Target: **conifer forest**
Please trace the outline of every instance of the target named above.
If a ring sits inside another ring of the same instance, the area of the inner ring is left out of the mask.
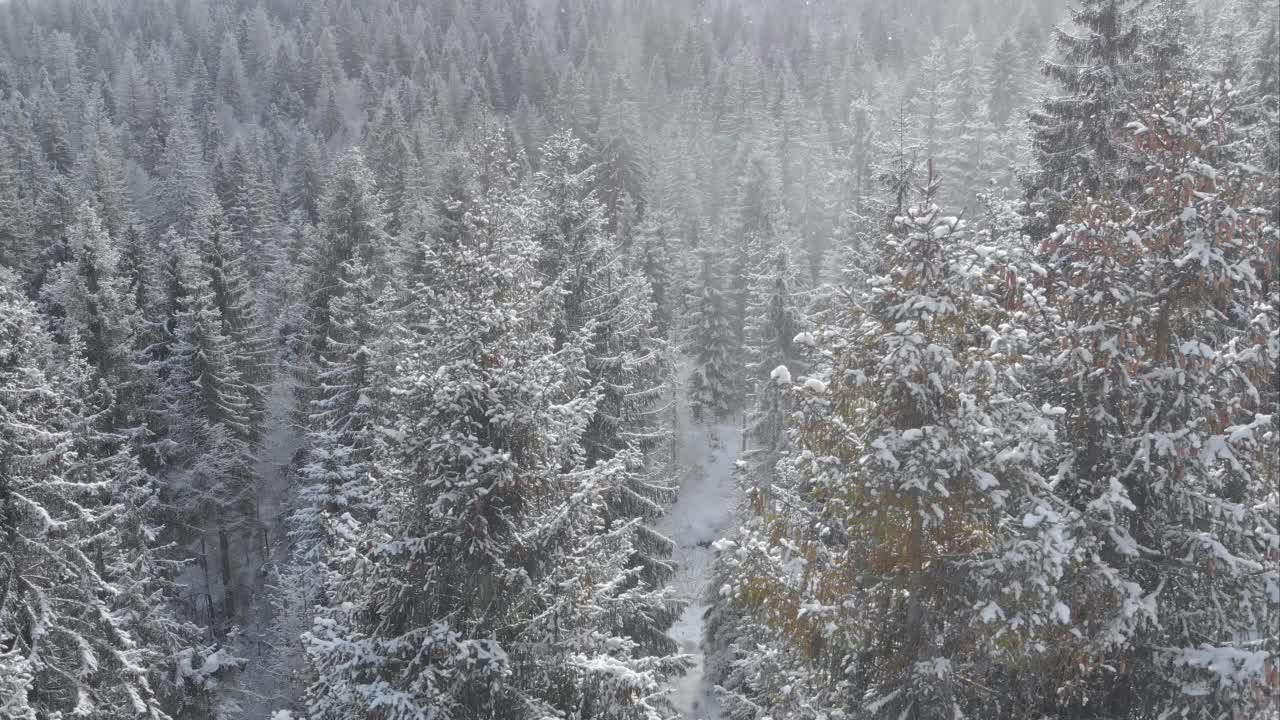
[[[0,720],[1280,720],[1280,0],[0,0]]]

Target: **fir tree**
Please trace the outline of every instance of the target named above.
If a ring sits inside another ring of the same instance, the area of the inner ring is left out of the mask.
[[[148,222],[154,238],[158,238],[171,229],[185,237],[205,236],[212,228],[219,210],[208,172],[202,161],[203,154],[186,108],[179,106],[172,111],[162,153],[156,166],[156,178],[152,184]]]
[[[89,372],[79,360],[57,361],[53,343],[42,332],[35,310],[15,292],[16,278],[0,270],[0,359],[5,392],[0,400],[0,503],[4,504],[0,524],[5,540],[0,560],[6,591],[0,598],[3,645],[0,661],[15,673],[4,678],[19,695],[4,698],[5,717],[52,717],[69,714],[123,717],[170,718],[177,668],[162,666],[176,657],[176,645],[191,639],[187,629],[167,616],[163,571],[133,576],[132,561],[146,565],[148,546],[129,533],[149,530],[136,513],[140,478],[130,456],[112,451],[110,438],[95,427],[102,406],[95,404]]]
[[[1037,469],[1053,451],[1053,412],[1037,410],[1019,386],[1019,335],[989,293],[992,271],[958,219],[942,216],[933,202],[937,186],[931,183],[895,222],[866,289],[857,294],[846,320],[815,338],[814,371],[793,386],[796,420],[788,427],[796,451],[783,459],[775,485],[749,494],[755,515],[735,541],[721,543],[720,597],[749,614],[722,672],[723,697],[730,717],[832,714],[855,706],[869,717],[947,718],[980,713],[1019,717],[1017,694],[1002,678],[1006,665],[1024,666],[1036,653],[1025,637],[1061,622],[1056,584],[1072,548],[1052,512],[1028,525],[1022,518],[1047,504],[1048,485]],[[766,653],[751,653],[751,644],[765,641]],[[1000,640],[1009,634],[1022,638],[1008,645]]]
[[[1126,93],[1136,89],[1132,61],[1140,49],[1141,36],[1136,21],[1137,4],[1133,0],[1080,0],[1071,10],[1072,29],[1056,29],[1055,38],[1059,59],[1045,63],[1043,72],[1067,94],[1048,98],[1031,116],[1036,158],[1039,168],[1033,186],[1068,195],[1079,186],[1084,192],[1097,193],[1104,188],[1118,189],[1129,186],[1115,133],[1127,123]]]
[[[157,391],[149,410],[154,437],[147,447],[155,466],[165,468],[161,476],[184,519],[198,529],[202,543],[205,532],[218,533],[219,550],[216,557],[206,552],[203,559],[207,572],[211,556],[217,558],[220,572],[207,590],[221,589],[223,619],[236,616],[235,559],[228,554],[230,532],[252,537],[255,487],[253,448],[258,434],[250,393],[235,363],[234,344],[224,332],[224,322],[212,283],[203,272],[200,261],[182,239],[171,233],[166,237],[166,315],[160,322],[157,340],[145,350],[145,368],[155,379]]]
[[[757,459],[763,472],[770,473],[772,464],[783,445],[786,408],[783,389],[790,383],[786,379],[805,371],[793,342],[805,325],[800,311],[801,298],[797,274],[786,248],[779,248],[752,276],[746,351],[748,380],[752,388],[751,405],[746,430],[753,443],[765,456]]]
[[[615,244],[605,230],[605,209],[590,190],[595,168],[585,165],[586,147],[565,133],[549,139],[540,151],[544,168],[532,179],[540,200],[531,213],[537,218],[536,235],[543,252],[540,267],[551,285],[559,288],[564,301],[551,320],[559,343],[586,340],[590,381],[600,394],[586,439],[590,461],[605,460],[632,445],[645,450],[657,440],[647,436],[662,424],[652,414],[659,404],[668,362],[663,339],[653,336],[652,308],[644,281],[629,273]]]
[[[304,261],[308,268],[309,275],[305,289],[307,309],[307,342],[310,358],[317,357],[328,335],[330,322],[329,311],[331,300],[341,289],[332,282],[344,262],[356,257],[373,272],[382,272],[388,238],[386,230],[387,217],[384,200],[360,152],[353,149],[342,158],[329,182],[321,208],[319,245],[309,249]]]
[[[662,716],[661,677],[679,669],[680,662],[622,635],[641,608],[663,604],[661,593],[629,588],[640,568],[629,567],[631,523],[605,520],[599,515],[622,459],[585,468],[580,440],[594,409],[592,394],[583,394],[577,376],[586,370],[583,346],[558,343],[539,321],[560,298],[530,282],[542,252],[529,243],[505,239],[490,225],[481,242],[440,246],[428,256],[431,275],[454,278],[448,285],[418,287],[410,317],[415,318],[394,391],[406,409],[394,433],[422,441],[398,445],[375,463],[386,479],[380,491],[379,514],[364,523],[345,515],[332,558],[335,597],[306,640],[318,677],[308,696],[313,717],[344,717],[377,708],[390,718],[490,716],[519,719],[573,710],[608,719]],[[412,584],[425,590],[410,600],[400,567],[411,567]]]
[[[78,210],[76,223],[69,229],[66,262],[53,270],[43,289],[45,297],[54,317],[57,336],[65,342],[74,342],[84,350],[85,358],[115,395],[113,429],[123,429],[128,426],[131,414],[139,402],[139,381],[133,364],[140,321],[134,298],[128,291],[126,280],[118,271],[121,261],[114,241],[106,232],[93,208],[83,203]]]
[[[1079,517],[1078,542],[1092,560],[1077,567],[1061,583],[1079,634],[1064,650],[1086,659],[1057,699],[1073,712],[1128,717],[1165,714],[1212,714],[1260,702],[1251,691],[1262,683],[1262,646],[1275,642],[1274,633],[1263,631],[1258,643],[1244,639],[1274,624],[1274,568],[1267,568],[1265,548],[1277,538],[1276,508],[1267,455],[1274,457],[1275,429],[1264,409],[1275,370],[1277,308],[1262,297],[1259,268],[1268,273],[1265,244],[1275,229],[1257,221],[1266,211],[1251,207],[1251,196],[1268,183],[1249,162],[1240,113],[1227,96],[1192,86],[1162,91],[1129,127],[1144,161],[1143,190],[1129,197],[1094,200],[1078,220],[1058,230],[1044,249],[1059,270],[1053,292],[1063,318],[1062,347],[1053,359],[1052,401],[1066,407],[1062,430],[1069,449],[1052,478],[1058,494]]]
[[[1018,60],[1016,45],[1011,37],[1005,36],[995,48],[988,65],[986,82],[989,90],[988,111],[991,119],[997,127],[1004,128],[1014,115],[1014,111],[1019,103],[1021,89],[1018,84],[1017,64]]]
[[[297,698],[315,678],[305,671],[305,659],[299,638],[310,626],[314,608],[328,605],[332,598],[331,550],[343,540],[332,535],[348,517],[353,522],[369,522],[374,516],[373,455],[386,411],[385,383],[390,368],[379,352],[390,333],[378,324],[388,318],[379,312],[378,279],[355,257],[344,264],[338,281],[343,290],[331,300],[331,330],[321,357],[306,413],[306,452],[297,471],[297,493],[289,523],[290,561],[276,584],[282,593],[273,630],[281,648],[277,675]]]
[[[690,405],[696,420],[714,422],[724,419],[735,408],[736,394],[734,379],[738,376],[733,366],[733,351],[736,345],[728,307],[721,292],[719,278],[710,252],[703,252],[698,301],[690,322],[687,352],[692,358],[692,369],[689,382]]]

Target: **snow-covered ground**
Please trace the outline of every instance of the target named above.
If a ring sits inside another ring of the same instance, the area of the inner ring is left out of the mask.
[[[268,409],[267,431],[257,461],[257,511],[260,536],[255,541],[259,547],[253,562],[243,568],[242,582],[251,590],[244,613],[240,653],[248,661],[239,684],[242,693],[238,703],[245,717],[267,717],[270,711],[281,706],[276,675],[270,670],[275,660],[268,636],[274,613],[270,569],[265,563],[278,564],[284,561],[289,543],[283,541],[286,530],[285,517],[288,510],[289,477],[286,470],[294,454],[301,445],[302,438],[290,415],[295,405],[295,382],[287,373],[283,373],[272,388]],[[261,545],[265,539],[267,546],[264,553]]]
[[[682,616],[671,629],[670,634],[684,652],[693,657],[694,665],[686,675],[676,681],[671,699],[687,720],[715,720],[719,717],[714,697],[704,678],[703,629],[714,554],[710,544],[727,534],[734,521],[739,499],[733,472],[739,449],[739,430],[734,424],[722,424],[709,428],[692,423],[682,399],[677,407],[677,459],[680,470],[679,496],[659,525],[659,530],[675,542],[675,559],[679,566],[673,585],[677,593],[689,602]]]

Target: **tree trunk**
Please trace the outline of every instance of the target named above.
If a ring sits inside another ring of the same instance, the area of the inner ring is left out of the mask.
[[[229,623],[235,616],[235,598],[231,575],[231,568],[228,537],[225,527],[219,526],[219,541],[221,560],[221,570],[224,589],[224,604],[226,617]]]

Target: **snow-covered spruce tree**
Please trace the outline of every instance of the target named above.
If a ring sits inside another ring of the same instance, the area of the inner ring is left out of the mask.
[[[142,440],[141,374],[134,362],[135,335],[140,321],[124,279],[117,271],[120,257],[89,204],[82,204],[68,235],[68,260],[53,271],[43,291],[54,313],[56,336],[68,344],[61,350],[88,365],[71,364],[64,379],[71,414],[70,438],[77,460],[64,473],[71,480],[111,482],[110,533],[101,534],[94,548],[96,563],[118,590],[109,602],[114,612],[135,620],[134,638],[153,654],[146,663],[152,685],[171,711],[183,698],[182,676],[174,673],[179,652],[195,653],[196,628],[171,616],[177,592],[174,581],[179,569],[173,544],[160,539],[160,526],[165,519],[154,479],[139,467],[124,442]],[[189,678],[197,686],[210,679],[194,675]]]
[[[1276,304],[1262,293],[1264,280],[1275,273],[1277,231],[1265,209],[1253,205],[1276,180],[1259,171],[1232,93],[1184,85],[1157,93],[1130,125],[1132,141],[1143,161],[1142,188],[1131,195],[1091,200],[1051,237],[1042,263],[1058,268],[1052,299],[1064,321],[1049,386],[1055,388],[1051,402],[1067,408],[1062,427],[1068,452],[1053,476],[1056,493],[1082,516],[1078,541],[1086,557],[1063,582],[1076,635],[1065,644],[1057,706],[1072,714],[1116,717],[1213,716],[1248,707],[1263,713],[1265,667],[1274,660],[1280,579],[1274,560],[1280,537],[1274,461],[1278,445],[1273,392],[1278,343]]]
[[[600,200],[609,218],[610,227],[614,226],[622,212],[625,198],[638,199],[642,197],[648,148],[642,144],[644,133],[641,124],[642,115],[629,81],[620,74],[609,79],[609,92],[603,103],[597,128],[591,139],[595,152]]]
[[[1065,196],[1077,190],[1091,193],[1130,186],[1120,160],[1123,146],[1118,143],[1116,135],[1128,120],[1126,92],[1134,90],[1136,72],[1133,61],[1140,48],[1137,0],[1078,0],[1071,10],[1072,28],[1056,28],[1054,38],[1059,58],[1044,64],[1044,73],[1066,93],[1048,98],[1030,115],[1038,170],[1028,188],[1034,191],[1045,190]],[[1048,204],[1048,231],[1066,212],[1060,200]]]
[[[992,166],[996,154],[994,146],[995,128],[983,103],[983,90],[976,37],[971,30],[954,51],[954,62],[944,94],[947,134],[940,146],[937,158],[944,169],[946,181],[954,187],[951,193],[958,205],[967,209],[976,208],[978,195],[993,175]]]
[[[874,186],[861,189],[852,207],[842,210],[836,232],[836,240],[827,258],[821,282],[814,290],[805,309],[806,320],[815,325],[836,322],[845,312],[848,291],[862,287],[882,261],[881,241],[895,218],[902,215],[916,190],[921,159],[920,148],[911,137],[910,118],[904,105],[891,119],[889,128],[873,136],[868,142],[869,158],[850,158],[846,161],[867,167],[861,171]]]
[[[952,138],[953,127],[951,123],[951,89],[953,85],[951,49],[943,37],[935,37],[930,45],[928,54],[922,57],[911,86],[904,96],[904,103],[911,116],[915,138],[926,158],[937,158]]]
[[[274,268],[285,259],[283,255],[285,233],[280,220],[278,206],[263,157],[262,149],[257,142],[241,142],[236,144],[227,166],[229,186],[223,205],[231,241],[244,265],[244,272],[257,284]],[[268,287],[268,292],[279,290]]]
[[[1019,82],[1020,76],[1018,66],[1017,47],[1011,36],[1005,35],[992,50],[986,71],[985,86],[987,93],[987,109],[990,120],[1002,130],[1014,117],[1015,110],[1021,106],[1023,89]]]
[[[769,258],[751,275],[746,347],[746,373],[751,391],[746,431],[750,437],[758,470],[769,473],[785,443],[785,427],[787,408],[784,389],[789,383],[789,378],[806,371],[792,342],[806,325],[800,309],[804,301],[797,271],[786,247],[774,249]]]
[[[737,182],[725,225],[726,231],[720,236],[724,242],[721,259],[726,268],[724,293],[734,334],[734,355],[740,354],[745,339],[748,305],[750,301],[750,276],[774,248],[790,240],[777,175],[776,163],[763,151],[751,151],[744,160]],[[741,388],[742,376],[740,367],[733,367],[734,386]]]
[[[19,294],[16,276],[0,269],[0,411],[0,588],[0,666],[15,693],[0,700],[0,710],[5,718],[80,716],[165,719],[180,704],[179,645],[191,639],[191,629],[168,616],[166,573],[149,564],[149,524],[136,513],[146,482],[131,457],[118,449],[118,439],[97,429],[106,414],[87,367],[73,352],[67,358],[44,333],[34,308]],[[141,567],[151,573],[135,575]]]
[[[0,216],[7,220],[0,228],[0,263],[18,273],[23,280],[27,279],[34,273],[36,257],[39,249],[35,241],[35,199],[48,171],[42,156],[31,125],[29,104],[20,92],[13,92],[10,96],[0,101],[0,117],[4,130],[0,135]]]
[[[62,100],[54,87],[47,68],[41,68],[38,72],[39,83],[33,83],[31,96],[32,104],[32,125],[46,160],[54,172],[65,175],[71,170],[75,157],[66,116],[62,107]],[[73,91],[66,87],[68,96]]]
[[[120,131],[106,121],[105,112],[100,108],[95,108],[95,113],[101,113],[98,118],[98,127],[93,137],[88,138],[77,162],[75,171],[77,182],[86,201],[90,203],[100,219],[105,230],[113,238],[123,237],[130,227],[138,224],[133,199],[130,193],[120,146]]]
[[[867,210],[865,206],[875,187],[873,167],[874,153],[877,129],[875,109],[870,91],[861,89],[853,98],[848,109],[848,121],[841,129],[839,156],[832,170],[837,191],[834,199],[841,207],[836,222],[834,243],[836,247],[848,244],[848,218],[860,216]]]
[[[1142,84],[1145,88],[1158,91],[1189,79],[1192,73],[1190,47],[1190,27],[1192,22],[1188,0],[1159,0],[1148,6],[1141,19],[1142,35],[1139,51],[1139,67],[1143,73]]]
[[[655,472],[644,472],[644,454],[659,445],[666,435],[665,393],[671,373],[669,351],[665,339],[655,336],[649,288],[643,277],[630,271],[616,242],[604,229],[604,209],[591,189],[595,167],[586,165],[586,148],[566,132],[550,138],[540,149],[542,167],[532,180],[534,191],[522,209],[524,216],[534,218],[533,235],[543,253],[538,266],[548,287],[558,288],[562,301],[552,308],[551,322],[558,345],[583,342],[591,392],[595,395],[594,410],[582,439],[587,468],[618,457],[621,466],[611,472],[612,488],[606,496],[610,520],[627,523],[637,518],[654,521],[662,514],[661,503],[672,498],[673,487]],[[633,524],[635,553],[627,563],[644,568],[642,582],[651,590],[663,585],[673,573],[671,542],[642,523]],[[651,649],[674,650],[665,632],[675,617],[670,608],[656,612],[647,622],[630,627],[631,637]]]
[[[399,236],[415,199],[411,194],[415,184],[416,158],[413,146],[413,138],[404,119],[404,113],[395,91],[383,94],[365,134],[364,146],[367,150],[369,166],[377,169],[375,179],[385,198],[389,232]]]
[[[631,266],[648,281],[650,293],[649,298],[653,308],[653,319],[654,331],[657,337],[671,339],[674,328],[678,287],[678,269],[676,265],[677,248],[673,248],[668,234],[670,226],[666,212],[651,205],[646,209],[644,220],[637,227],[631,249]]]
[[[235,364],[234,343],[226,334],[213,286],[189,242],[170,232],[164,239],[166,293],[158,340],[144,349],[144,367],[155,379],[157,390],[150,407],[150,428],[157,434],[148,445],[170,500],[175,504],[184,523],[195,530],[203,545],[206,533],[217,531],[219,568],[205,567],[206,571],[219,571],[207,590],[221,587],[222,620],[236,616],[235,559],[228,554],[226,543],[230,535],[253,531],[254,463],[253,447],[257,439],[251,396]],[[206,563],[213,555],[205,553]]]
[[[373,454],[387,409],[385,393],[388,361],[378,352],[390,331],[383,326],[389,315],[380,312],[379,281],[357,257],[344,264],[336,282],[341,286],[330,302],[330,329],[319,362],[304,419],[306,430],[306,450],[297,473],[297,491],[289,521],[290,561],[276,583],[281,595],[273,633],[281,661],[275,669],[290,698],[300,698],[307,684],[314,680],[305,670],[305,661],[298,637],[310,627],[315,607],[327,605],[334,595],[326,585],[336,577],[327,574],[330,550],[336,541],[332,535],[348,515],[353,521],[368,522],[373,516],[370,486]]]
[[[32,273],[28,280],[28,293],[35,298],[40,298],[42,288],[48,277],[49,272],[63,262],[65,258],[67,232],[75,222],[75,213],[78,206],[74,184],[70,177],[59,173],[51,173],[36,197],[36,204],[33,210],[34,223],[31,267]]]
[[[137,335],[141,322],[133,295],[128,292],[127,279],[119,273],[121,261],[113,238],[109,236],[92,207],[85,202],[78,209],[75,223],[68,231],[65,262],[52,270],[42,289],[46,306],[52,314],[55,333],[64,342],[76,342],[84,351],[85,359],[115,396],[112,406],[112,428],[122,430],[135,424],[140,390],[134,359]]]
[[[304,292],[307,309],[306,345],[308,349],[308,360],[314,362],[324,347],[330,324],[329,311],[331,299],[340,289],[333,281],[344,263],[357,256],[372,272],[381,273],[388,239],[386,229],[388,220],[384,200],[359,150],[352,148],[341,157],[334,168],[320,205],[319,243],[307,248],[303,262],[309,273]]]
[[[943,216],[933,203],[936,185],[930,182],[897,219],[865,289],[855,292],[843,322],[821,329],[813,340],[811,375],[795,383],[789,453],[769,494],[748,496],[755,514],[737,539],[720,543],[719,596],[745,612],[741,639],[727,651],[719,681],[728,718],[852,716],[871,718],[1025,717],[1029,706],[1015,689],[1037,681],[1011,675],[1037,657],[1041,633],[1067,633],[1057,585],[1072,549],[1037,466],[1049,459],[1054,440],[1053,409],[1033,406],[1023,388],[1021,316],[1005,306],[1006,271],[988,258],[1001,246],[976,242],[959,219]]]
[[[133,642],[152,690],[165,711],[179,717],[207,717],[217,704],[212,689],[233,676],[240,662],[202,641],[202,630],[178,615],[180,590],[175,581],[182,571],[186,554],[165,537],[163,524],[173,517],[162,503],[155,478],[143,470],[131,452],[127,437],[114,430],[118,398],[91,366],[74,360],[60,372],[68,409],[68,447],[73,458],[62,475],[66,480],[105,488],[100,523],[86,548],[98,571],[114,590],[105,602]],[[74,339],[68,349],[75,356],[86,354]]]
[[[259,313],[249,267],[252,263],[246,255],[235,228],[219,218],[210,232],[199,238],[199,253],[202,271],[212,292],[212,300],[221,322],[221,333],[230,341],[225,349],[239,376],[248,405],[249,431],[245,438],[254,448],[260,443],[265,419],[268,388],[272,378],[272,351],[269,334]]]
[[[698,296],[688,328],[686,353],[690,355],[692,366],[689,384],[690,405],[695,421],[714,423],[728,417],[736,406],[735,378],[740,375],[735,371],[734,350],[737,345],[729,309],[721,289],[720,272],[712,252],[704,249],[701,260],[702,268],[698,284]]]
[[[559,343],[568,343],[585,336],[591,384],[600,395],[585,439],[590,461],[607,459],[629,447],[646,450],[658,441],[663,420],[653,416],[661,403],[670,363],[665,341],[653,333],[653,309],[644,279],[629,271],[616,243],[605,231],[605,209],[593,191],[595,166],[587,165],[586,146],[566,132],[552,136],[540,149],[541,169],[533,176],[531,202],[524,208],[534,223],[531,229],[543,252],[538,267],[548,285],[558,287],[563,300],[549,320]]]
[[[312,133],[307,132],[300,134],[293,148],[287,188],[285,194],[285,205],[288,211],[300,211],[305,222],[315,225],[320,224],[325,187],[325,180],[323,148]]]
[[[628,459],[622,456],[588,467],[583,441],[598,395],[581,381],[588,375],[585,341],[558,341],[546,320],[563,301],[558,285],[540,283],[537,268],[546,250],[522,231],[520,213],[497,205],[478,208],[458,243],[440,243],[427,254],[428,275],[452,281],[416,287],[407,317],[413,318],[392,386],[396,423],[386,432],[397,439],[375,458],[377,513],[365,520],[343,515],[330,552],[330,603],[305,639],[318,678],[307,695],[312,718],[344,718],[375,713],[390,720],[414,718],[538,718],[573,713],[586,717],[632,719],[669,717],[661,681],[684,666],[679,659],[633,639],[632,626],[669,605],[663,593],[635,581],[643,569],[629,564],[637,518],[611,518],[609,497]]]
[[[153,238],[158,240],[170,228],[183,237],[203,237],[212,231],[219,209],[199,141],[192,126],[189,110],[184,102],[179,102],[170,112],[167,123],[168,131],[164,139],[163,149],[156,166],[145,217]]]

